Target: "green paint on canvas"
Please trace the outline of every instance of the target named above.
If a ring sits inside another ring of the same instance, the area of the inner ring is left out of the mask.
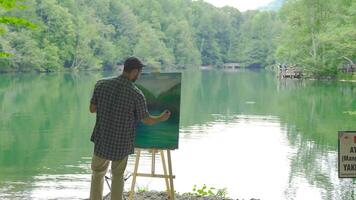
[[[149,112],[153,115],[157,115],[167,109],[171,112],[171,117],[167,121],[149,126],[140,123],[137,129],[135,144],[136,147],[143,148],[173,149],[178,149],[179,129],[180,108],[181,86],[181,73],[156,73],[154,74],[142,74],[136,85],[145,95]]]

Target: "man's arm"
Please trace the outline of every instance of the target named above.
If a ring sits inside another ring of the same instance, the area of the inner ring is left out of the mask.
[[[151,125],[155,124],[159,122],[165,121],[169,118],[171,114],[170,111],[166,110],[163,112],[158,116],[154,116],[150,115],[142,120],[140,121],[146,125]]]
[[[96,105],[92,103],[91,102],[90,107],[89,109],[91,113],[96,113],[97,109],[96,110]]]
[[[96,107],[98,103],[98,92],[99,80],[95,85],[94,89],[93,94],[90,101],[90,105],[89,109],[90,113],[96,113],[97,111],[97,107]]]

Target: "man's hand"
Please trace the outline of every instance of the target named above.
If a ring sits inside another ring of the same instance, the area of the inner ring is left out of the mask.
[[[166,110],[163,112],[158,116],[151,116],[151,115],[148,117],[142,120],[142,124],[143,123],[146,125],[151,125],[155,124],[159,122],[165,121],[170,117],[171,113],[170,111]]]
[[[171,113],[169,110],[164,110],[166,111],[162,112],[159,118],[160,118],[160,121],[165,121],[170,117]]]

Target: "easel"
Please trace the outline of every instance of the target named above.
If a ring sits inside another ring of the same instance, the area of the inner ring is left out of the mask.
[[[133,177],[131,186],[131,190],[129,198],[129,200],[133,200],[134,192],[136,181],[137,176],[145,177],[164,178],[165,180],[167,190],[168,198],[170,200],[174,200],[175,198],[175,194],[174,189],[173,180],[175,177],[172,173],[172,168],[171,155],[170,150],[156,149],[144,149],[136,148],[136,155],[134,171],[132,175]],[[146,173],[138,173],[138,168],[140,159],[141,151],[143,151],[144,150],[149,151],[152,155],[151,168],[151,172],[150,174]],[[164,174],[156,174],[155,171],[155,154],[160,153],[163,169]],[[165,159],[164,151],[168,152],[167,153],[168,167],[168,174],[167,171],[167,167]]]

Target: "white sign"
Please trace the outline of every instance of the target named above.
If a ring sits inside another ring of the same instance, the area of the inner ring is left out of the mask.
[[[338,154],[339,178],[356,178],[356,131],[339,131],[338,144]]]

